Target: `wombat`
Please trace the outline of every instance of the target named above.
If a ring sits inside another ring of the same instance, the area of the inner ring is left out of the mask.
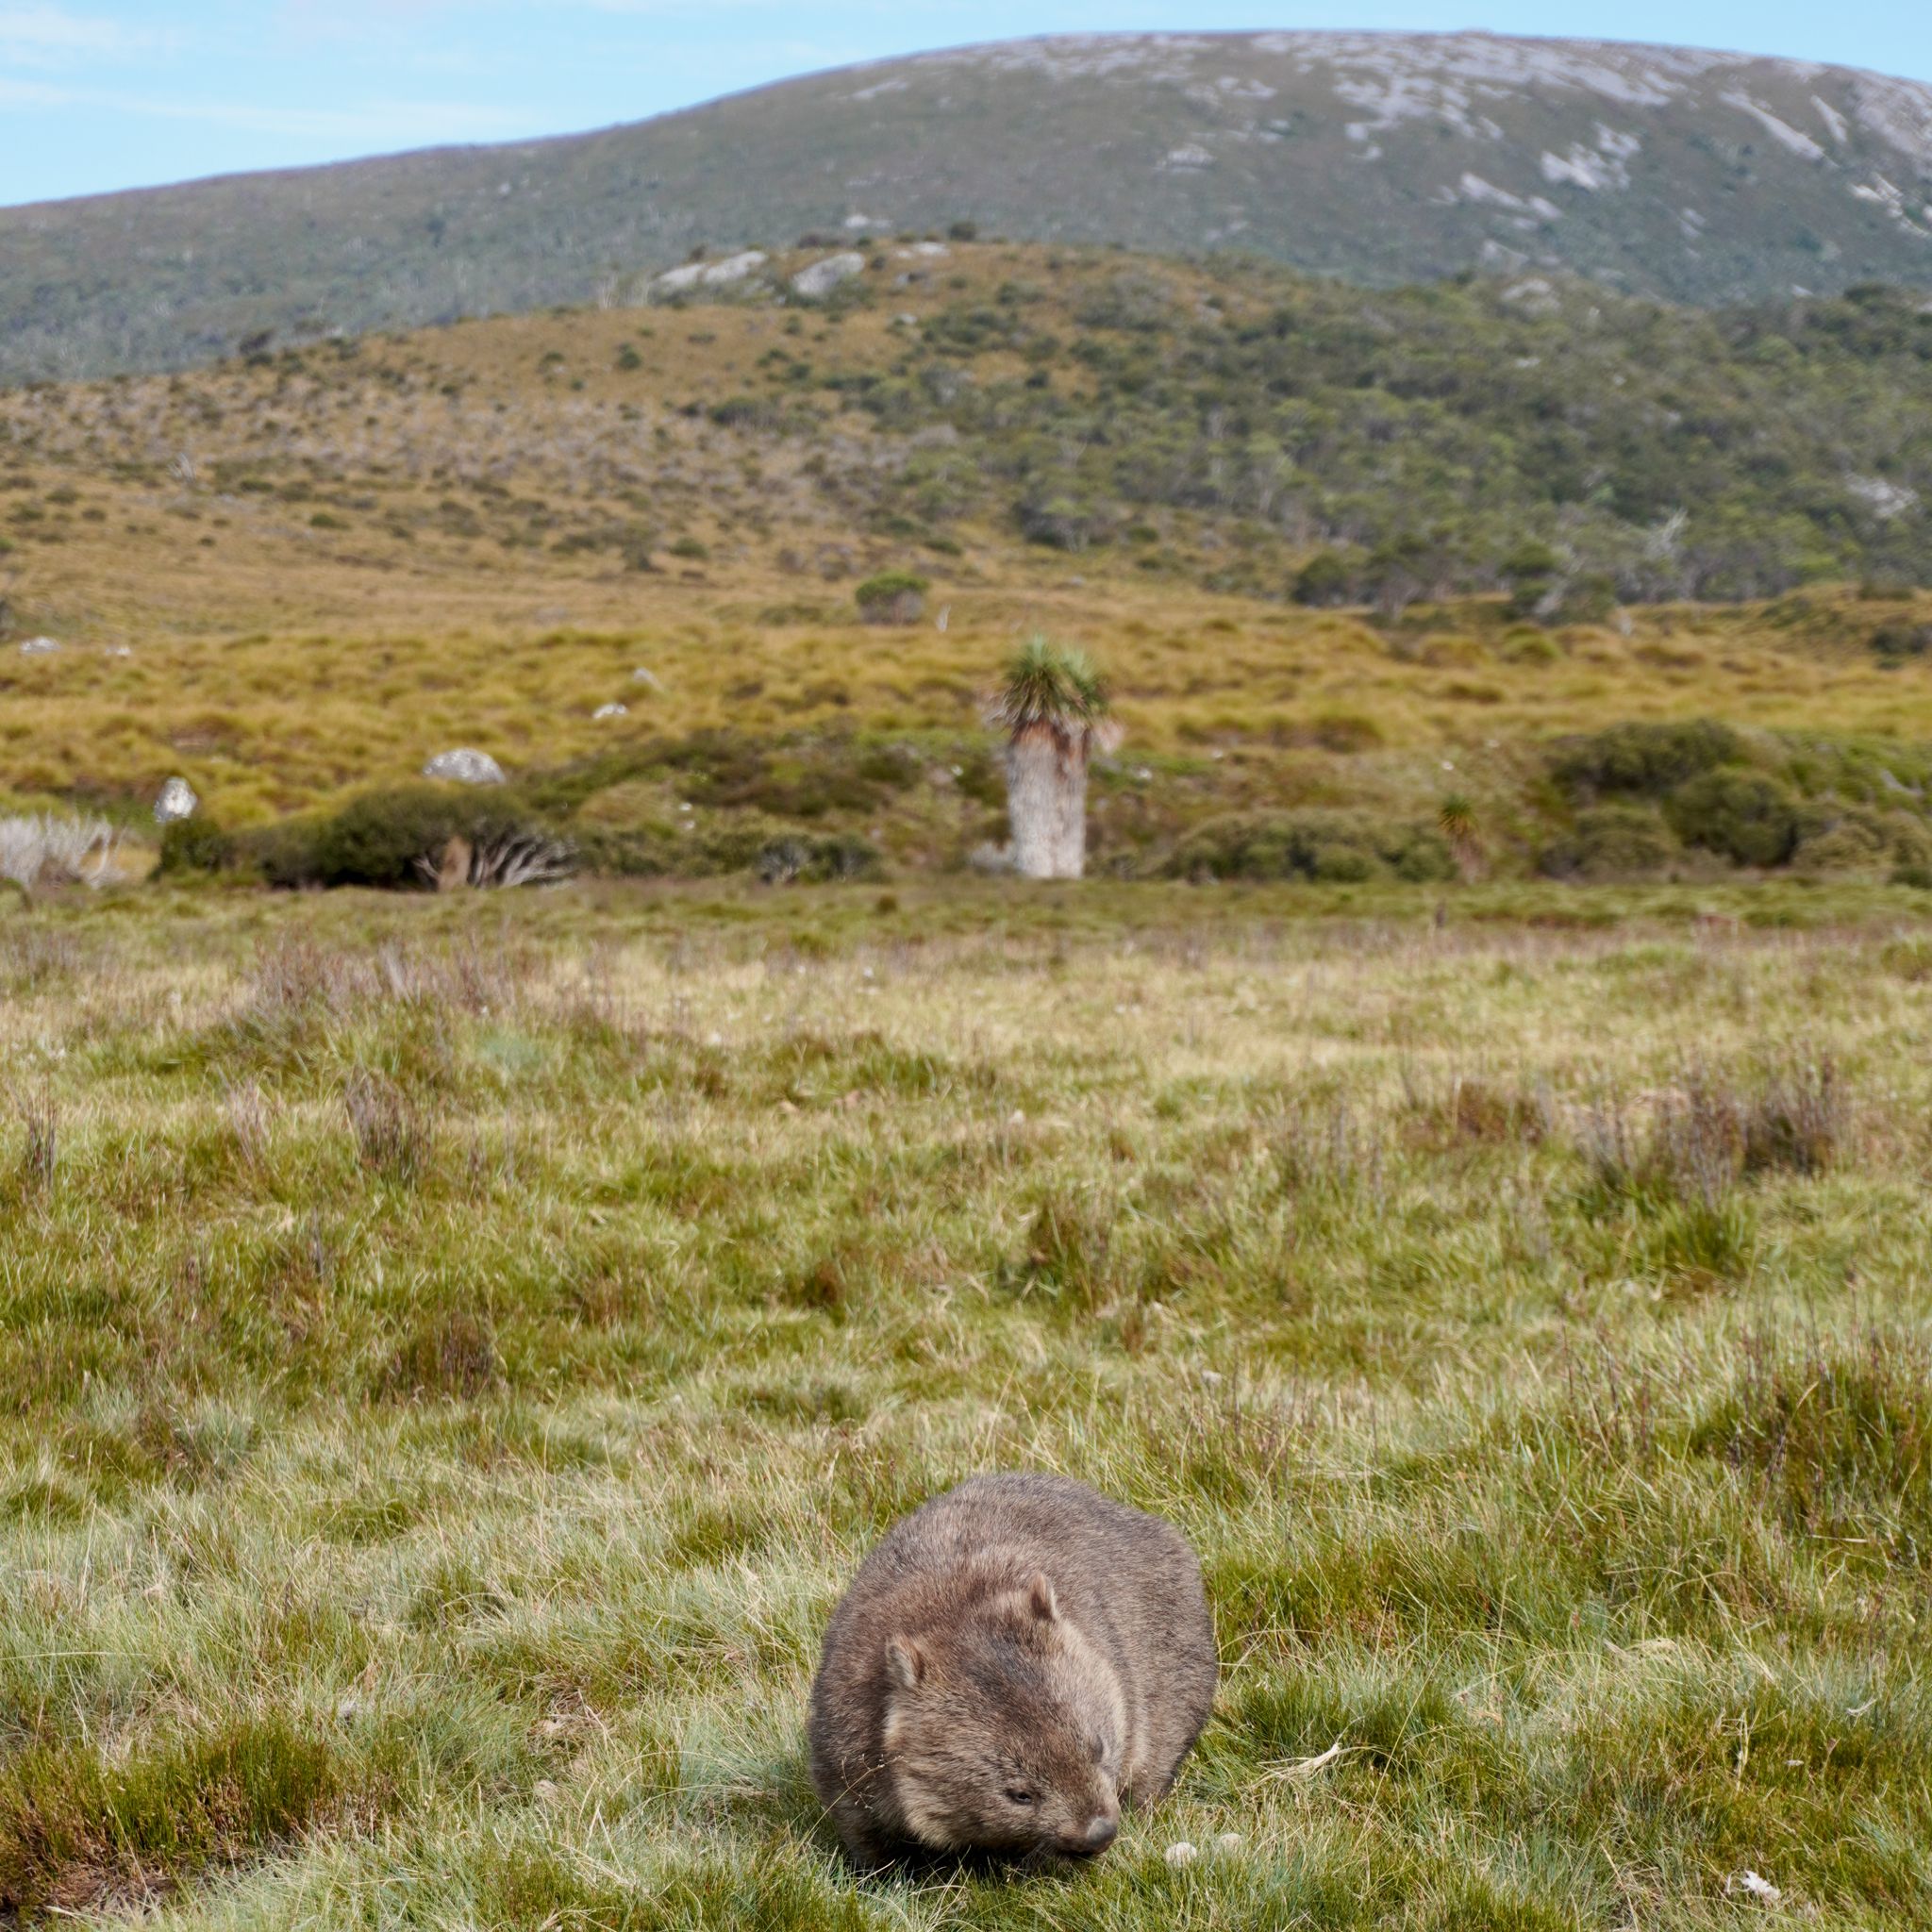
[[[1216,1645],[1197,1559],[1176,1529],[1058,1475],[1003,1474],[973,1478],[901,1520],[868,1556],[830,1621],[811,1696],[808,1727],[812,1780],[855,1865],[868,1870],[926,1853],[982,1853],[1024,1863],[1095,1856],[1116,1838],[1122,1801],[1141,1807],[1162,1798],[1208,1716],[1217,1681]]]

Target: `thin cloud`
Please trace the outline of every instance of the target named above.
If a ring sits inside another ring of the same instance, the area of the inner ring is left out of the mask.
[[[0,106],[49,109],[81,108],[213,126],[304,142],[384,147],[416,146],[511,136],[524,131],[527,117],[503,108],[448,102],[373,101],[337,108],[314,109],[216,101],[184,101],[0,78]]]
[[[36,67],[62,66],[80,59],[123,58],[160,44],[164,37],[116,20],[75,13],[63,8],[43,5],[30,8],[0,8],[0,60]]]

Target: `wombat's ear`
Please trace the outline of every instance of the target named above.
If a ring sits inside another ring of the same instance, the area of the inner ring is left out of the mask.
[[[1042,1622],[1053,1622],[1058,1614],[1058,1602],[1051,1580],[1043,1572],[1037,1572],[1029,1578],[1025,1588],[1025,1597],[1027,1607],[1036,1619]]]
[[[924,1680],[927,1662],[925,1656],[914,1640],[900,1633],[892,1637],[887,1645],[887,1659],[890,1673],[899,1688],[908,1691],[917,1689]]]

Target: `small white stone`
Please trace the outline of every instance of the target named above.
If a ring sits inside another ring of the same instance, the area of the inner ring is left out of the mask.
[[[505,774],[496,760],[486,753],[471,748],[458,748],[439,754],[428,761],[423,769],[424,776],[474,785],[500,785],[506,782]]]
[[[1216,1840],[1216,1849],[1224,1855],[1239,1851],[1242,1846],[1244,1841],[1241,1833],[1230,1830],[1220,1834]]]
[[[1015,1109],[1008,1118],[1008,1124],[1015,1126],[1025,1124],[1026,1114],[1022,1109]]]
[[[607,702],[596,708],[592,714],[593,720],[600,721],[624,717],[627,715],[627,707],[619,702]]]
[[[185,778],[177,775],[169,778],[162,787],[153,808],[155,820],[163,824],[184,820],[193,815],[200,802],[197,795]]]
[[[50,655],[58,652],[61,646],[58,641],[46,636],[41,636],[22,641],[19,647],[21,654],[31,656]]]
[[[1170,1868],[1181,1869],[1192,1864],[1200,1855],[1197,1848],[1191,1841],[1181,1840],[1168,1846],[1164,1854],[1165,1861]]]

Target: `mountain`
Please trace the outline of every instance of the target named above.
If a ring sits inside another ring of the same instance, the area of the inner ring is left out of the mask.
[[[205,361],[266,330],[284,338],[413,325],[470,315],[634,298],[648,274],[708,248],[784,244],[811,230],[861,238],[974,223],[989,233],[1183,254],[1239,249],[1370,285],[1432,279],[1470,269],[1566,269],[1626,292],[1714,306],[1882,281],[1932,285],[1932,87],[1846,69],[1675,48],[1490,36],[1290,32],[1052,38],[937,53],[801,78],[630,126],[538,143],[447,150],[0,211],[0,381],[82,375]]]

